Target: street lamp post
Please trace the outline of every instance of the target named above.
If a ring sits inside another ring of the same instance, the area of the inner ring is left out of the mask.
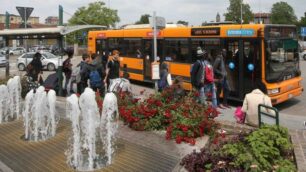
[[[243,23],[242,12],[243,4],[243,0],[241,0],[241,17],[240,15],[241,21],[241,25]]]

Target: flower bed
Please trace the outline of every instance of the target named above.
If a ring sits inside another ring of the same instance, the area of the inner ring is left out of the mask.
[[[297,171],[294,162],[292,146],[289,140],[288,130],[284,128],[275,126],[263,126],[262,128],[254,131],[239,134],[235,136],[229,137],[217,144],[211,144],[208,148],[204,148],[199,152],[194,152],[184,157],[180,164],[190,171],[245,171]]]
[[[200,137],[205,135],[209,135],[213,137],[217,136],[215,132],[219,125],[213,120],[219,113],[214,109],[197,103],[195,98],[199,95],[195,92],[191,92],[184,96],[180,95],[175,95],[175,87],[168,88],[161,93],[151,95],[143,101],[133,98],[129,93],[121,92],[118,94],[119,110],[120,115],[124,122],[130,127],[135,130],[145,131],[156,130],[166,130],[166,140],[175,139],[177,143],[185,142],[194,145],[195,143],[195,138]]]

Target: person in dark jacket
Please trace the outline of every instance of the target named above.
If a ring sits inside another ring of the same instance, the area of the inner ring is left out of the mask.
[[[120,54],[118,50],[113,50],[112,55],[113,56],[110,56],[108,61],[107,64],[106,70],[106,74],[104,78],[104,83],[108,83],[107,84],[108,89],[109,87],[112,83],[113,79],[119,78],[120,63],[119,62],[119,54]]]
[[[204,51],[199,47],[198,46],[197,53],[197,58],[198,60],[193,64],[191,72],[191,83],[194,89],[195,89],[200,93],[199,98],[199,100],[198,100],[201,104],[205,104],[205,99],[204,82],[205,77],[204,70],[204,61],[207,56],[207,53],[204,49]]]
[[[104,83],[102,81],[103,71],[103,66],[101,63],[97,63],[94,56],[93,60],[90,60],[89,55],[88,57],[86,56],[85,62],[82,67],[81,72],[81,81],[83,85],[84,86],[88,86],[87,83],[89,79],[91,85],[89,86],[95,91],[99,91],[101,96],[103,96],[105,91]],[[94,81],[99,83],[95,83],[90,79],[94,79],[96,80]],[[97,74],[94,73],[98,72],[97,73]]]
[[[83,93],[85,89],[88,85],[87,84],[87,79],[86,79],[82,77],[82,73],[81,72],[83,68],[86,63],[86,61],[89,61],[89,55],[86,53],[85,52],[82,56],[82,61],[76,66],[81,68],[80,69],[81,80],[78,84],[77,82],[77,91],[79,94]]]
[[[224,109],[224,107],[230,108],[229,107],[227,103],[227,102],[229,91],[229,85],[227,79],[227,72],[225,66],[224,58],[226,58],[226,51],[224,48],[221,53],[217,57],[215,60],[213,67],[214,67],[214,71],[215,77],[217,81],[216,83],[217,89],[217,100],[218,104],[220,102],[220,98],[221,90],[223,90],[223,108],[220,103],[218,106],[218,107]]]
[[[66,79],[65,85],[65,89],[67,92],[67,88],[70,78],[71,78],[72,70],[72,66],[71,59],[73,58],[74,50],[72,49],[68,49],[66,50],[67,52],[68,57],[63,63],[63,71],[65,75]]]
[[[159,92],[164,91],[162,90],[170,86],[171,85],[172,85],[171,75],[169,75],[169,73],[168,64],[164,62],[161,65],[160,80],[159,78],[158,85],[158,91],[161,91]]]
[[[41,76],[43,67],[41,60],[41,56],[43,56],[38,52],[35,54],[34,55],[33,59],[30,63],[27,68],[28,68],[28,76],[30,76],[32,78],[33,82],[39,83],[41,86],[43,83],[43,81]]]

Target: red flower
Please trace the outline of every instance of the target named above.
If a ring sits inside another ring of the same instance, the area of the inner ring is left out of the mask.
[[[134,98],[132,101],[133,104],[137,103],[140,99],[141,98]]]
[[[214,144],[218,144],[218,138],[214,138],[213,143]]]
[[[183,132],[187,132],[188,130],[188,126],[181,126],[181,128]]]
[[[189,143],[192,145],[195,145],[196,142],[194,138],[190,138],[192,139],[189,139]]]
[[[178,135],[176,137],[176,143],[179,144],[182,142],[182,137]]]
[[[160,100],[156,100],[155,103],[155,105],[159,107],[162,106],[162,102]]]
[[[200,93],[198,91],[194,93],[195,98],[196,97],[199,97],[200,95]]]
[[[224,138],[225,138],[225,133],[223,132],[221,132],[221,137]]]
[[[172,115],[171,114],[170,110],[166,110],[164,114],[165,117],[170,118],[171,118]]]

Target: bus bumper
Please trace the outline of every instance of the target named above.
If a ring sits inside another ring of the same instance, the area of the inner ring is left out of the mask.
[[[281,103],[294,97],[299,96],[301,95],[303,91],[303,87],[299,87],[299,88],[294,89],[284,93],[274,96],[270,96],[271,100],[271,101],[273,105]]]

